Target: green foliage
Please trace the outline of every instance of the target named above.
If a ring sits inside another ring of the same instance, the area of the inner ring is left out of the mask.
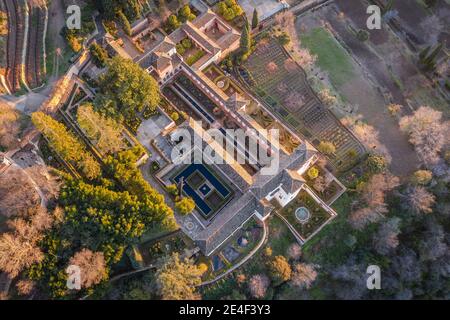
[[[189,197],[184,197],[177,201],[176,200],[175,206],[179,213],[183,215],[186,215],[192,212],[195,208],[195,203],[193,199]]]
[[[173,14],[169,16],[167,22],[169,30],[170,31],[172,31],[180,27],[181,26],[181,22],[178,19],[176,15]]]
[[[285,46],[285,45],[289,44],[291,40],[288,34],[288,33],[283,31],[277,38],[281,45]]]
[[[177,53],[181,55],[182,56],[183,56],[186,50],[184,46],[180,43],[179,43],[176,45],[176,49]]]
[[[35,126],[48,140],[52,148],[66,161],[70,162],[82,170],[83,174],[89,179],[94,179],[98,177],[100,173],[100,166],[94,159],[90,153],[86,152],[85,148],[73,134],[67,130],[65,126],[51,117],[41,112],[36,112],[32,114],[32,121]]]
[[[205,52],[201,50],[200,50],[198,51],[197,51],[193,54],[187,57],[185,61],[189,66],[191,66],[201,58],[205,55]]]
[[[422,68],[426,71],[431,71],[435,69],[436,67],[436,58],[442,50],[443,49],[443,45],[442,43],[438,43],[435,47],[430,53],[431,47],[428,47],[423,50],[419,55],[419,62]]]
[[[253,12],[252,19],[252,29],[254,29],[258,27],[259,21],[258,13],[255,7]]]
[[[223,16],[225,20],[230,21],[243,14],[243,10],[236,0],[225,0],[218,3],[218,13],[222,16]]]
[[[192,41],[188,38],[184,38],[181,42],[182,46],[186,49],[190,49],[192,46]]]
[[[116,14],[119,22],[121,25],[126,35],[131,36],[131,27],[130,23],[128,19],[122,11],[123,10],[118,10]]]
[[[122,126],[112,118],[105,117],[99,113],[94,111],[92,104],[87,103],[78,107],[77,112],[77,122],[94,145],[104,154],[113,153],[122,150],[125,146],[122,135]]]
[[[358,40],[364,42],[368,40],[370,35],[370,34],[367,30],[361,29],[357,31],[356,36]]]
[[[1,11],[0,12],[0,36],[7,35],[8,33],[7,15],[5,12]]]
[[[240,48],[242,56],[246,56],[250,53],[251,47],[251,36],[248,24],[247,22],[243,29],[240,40]]]
[[[116,56],[108,62],[108,71],[100,78],[100,87],[104,96],[103,100],[110,100],[116,102],[121,114],[127,118],[134,118],[137,111],[142,112],[145,107],[155,110],[160,100],[160,96],[159,87],[156,81],[144,70],[137,64],[132,61]]]
[[[174,112],[169,116],[173,119],[172,120],[176,122],[179,118],[179,116],[178,112]]]
[[[65,33],[65,38],[70,48],[75,52],[79,52],[82,48],[82,39],[76,35],[76,31],[71,30],[67,30]]]
[[[367,159],[366,162],[367,167],[369,170],[369,172],[373,174],[382,172],[387,168],[387,164],[386,159],[382,156],[380,155],[370,154]]]
[[[93,58],[94,63],[97,67],[101,68],[105,67],[106,62],[108,59],[108,55],[105,49],[96,43],[95,43],[91,45],[90,49],[90,53]]]
[[[181,22],[191,21],[195,19],[196,17],[192,12],[190,6],[187,4],[180,8],[178,12],[178,17]]]
[[[179,195],[179,193],[178,186],[176,184],[172,184],[167,186],[166,185],[166,189],[168,193],[175,197]]]
[[[172,256],[165,258],[162,266],[156,273],[156,285],[158,292],[162,299],[167,300],[188,300],[197,299],[198,295],[195,291],[195,287],[201,283],[202,270],[195,265],[192,260],[186,259],[184,261],[180,260],[178,253],[173,253]]]
[[[319,174],[319,170],[315,167],[314,166],[310,168],[307,173],[309,178],[312,180],[316,179],[317,178]]]

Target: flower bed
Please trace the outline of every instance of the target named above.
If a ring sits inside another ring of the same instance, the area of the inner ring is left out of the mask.
[[[293,226],[303,239],[307,239],[311,235],[331,218],[331,214],[321,207],[305,190],[301,190],[295,199],[290,202],[287,206],[280,210],[280,214]],[[295,210],[302,207],[306,208],[310,214],[308,221],[302,223],[296,218],[295,214]]]
[[[343,187],[339,184],[336,181],[326,170],[319,165],[314,166],[318,171],[317,177],[313,178],[308,174],[308,170],[303,176],[306,182],[323,201],[328,204],[330,200],[332,200],[337,194],[343,190]]]

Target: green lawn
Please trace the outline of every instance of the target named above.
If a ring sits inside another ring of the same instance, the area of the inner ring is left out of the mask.
[[[312,54],[317,55],[317,63],[320,68],[328,73],[331,81],[337,87],[341,86],[353,76],[354,70],[350,57],[345,50],[336,40],[330,32],[323,28],[315,28],[309,32],[300,36],[301,44],[308,48]]]

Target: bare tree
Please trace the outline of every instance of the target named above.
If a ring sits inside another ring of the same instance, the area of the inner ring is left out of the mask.
[[[331,278],[337,282],[333,287],[337,298],[345,300],[352,300],[361,299],[366,291],[365,269],[355,263],[355,259],[352,257],[350,257],[345,264],[341,265],[334,269],[330,271]]]
[[[399,186],[400,182],[399,178],[388,173],[379,173],[381,174],[376,174],[371,177],[368,183],[364,186],[362,194],[362,198],[366,203],[370,207],[379,209],[386,207],[385,198],[386,192],[391,190],[398,186]]]
[[[407,188],[406,193],[402,196],[403,200],[402,205],[405,210],[409,210],[414,213],[418,214],[422,212],[425,213],[430,213],[433,211],[432,208],[435,203],[435,196],[429,192],[422,186],[414,186]]]
[[[16,287],[19,294],[23,296],[29,295],[34,289],[35,288],[35,284],[33,281],[26,279],[24,280],[20,280],[16,283]]]
[[[446,143],[450,128],[449,121],[442,121],[442,113],[427,106],[423,106],[416,110],[414,114],[410,116],[405,116],[400,119],[399,125],[401,130],[409,135],[409,142],[414,145],[417,154],[423,163],[428,166],[436,164],[440,158],[440,152]]]
[[[381,218],[380,214],[373,208],[368,207],[364,207],[352,212],[349,217],[348,219],[350,224],[354,229],[361,230],[365,228],[369,223],[372,223],[380,220]]]
[[[433,218],[426,220],[425,226],[426,230],[424,233],[422,240],[420,244],[420,257],[424,260],[435,261],[440,258],[447,254],[448,256],[449,248],[446,242],[446,233],[441,225]]]
[[[288,257],[294,260],[297,260],[301,257],[302,253],[301,246],[296,243],[292,243],[288,248],[287,253]]]
[[[296,286],[303,288],[309,289],[316,278],[318,274],[317,273],[313,265],[309,264],[301,263],[297,263],[294,268],[294,272],[292,278],[292,283]]]
[[[342,120],[342,123],[347,126],[348,126],[363,144],[374,153],[381,155],[389,162],[390,162],[392,158],[388,150],[385,145],[380,142],[379,137],[379,132],[372,126],[368,124],[361,121],[359,117],[347,117]]]
[[[280,27],[286,31],[290,38],[292,43],[292,48],[296,57],[297,62],[304,68],[310,67],[315,62],[317,57],[313,55],[305,48],[301,47],[301,46],[295,25],[295,15],[290,11],[284,11],[279,13],[275,17],[275,21]],[[288,66],[287,70],[290,71]]]
[[[79,267],[81,271],[81,286],[84,288],[89,288],[94,285],[99,283],[106,278],[106,265],[103,253],[101,252],[93,252],[88,249],[83,249],[79,252],[78,252],[70,259],[69,264],[74,265]]]
[[[373,238],[374,249],[380,254],[385,255],[392,252],[399,244],[398,235],[400,232],[399,223],[400,225],[400,218],[394,217],[382,223],[379,229],[375,234]]]
[[[29,267],[33,264],[42,261],[43,257],[43,254],[37,244],[36,238],[31,234],[31,238],[27,238],[24,236],[32,232],[29,230],[22,230],[21,233],[5,233],[0,236],[0,270],[8,273],[10,277],[14,278],[24,269]]]
[[[0,213],[8,217],[16,215],[30,207],[33,207],[39,203],[39,196],[26,175],[21,169],[14,167],[10,167],[7,171],[0,176]]]
[[[252,297],[257,298],[263,298],[266,294],[268,286],[269,288],[270,281],[268,277],[263,274],[259,274],[257,275],[252,276],[249,282],[249,290]]]
[[[19,112],[11,107],[5,103],[0,101],[0,145],[7,149],[15,148],[19,145],[20,125],[20,121],[19,123],[20,116]]]

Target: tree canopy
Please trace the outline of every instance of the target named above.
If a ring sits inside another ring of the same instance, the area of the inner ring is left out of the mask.
[[[103,95],[112,100],[117,102],[117,106],[121,114],[128,118],[133,118],[136,112],[142,112],[145,107],[154,110],[160,101],[160,96],[159,87],[156,81],[144,70],[137,64],[130,60],[116,56],[107,63],[108,69],[106,73],[100,78],[100,86]]]
[[[82,173],[89,179],[93,179],[99,176],[100,172],[100,166],[92,156],[90,153],[86,152],[85,147],[63,124],[53,119],[52,117],[41,112],[36,112],[32,114],[32,121],[36,128],[46,137],[50,144],[63,159],[71,163],[82,170]]]

